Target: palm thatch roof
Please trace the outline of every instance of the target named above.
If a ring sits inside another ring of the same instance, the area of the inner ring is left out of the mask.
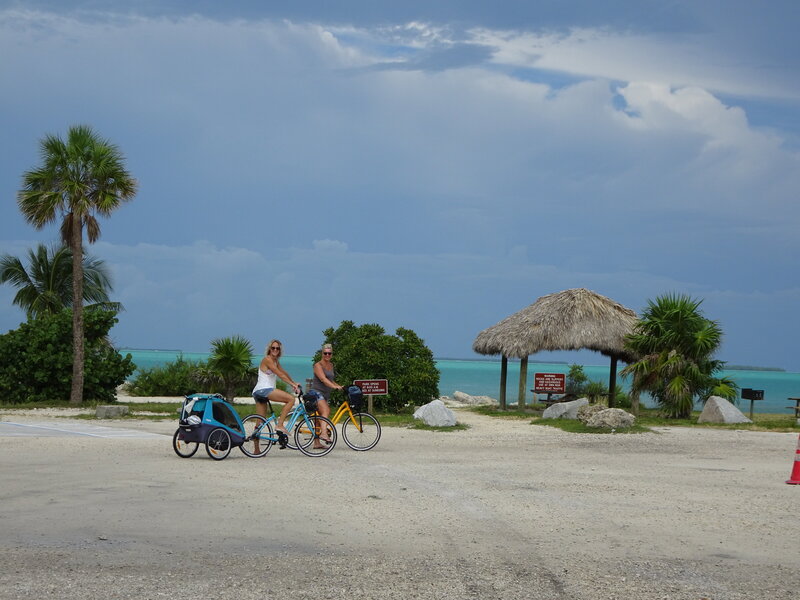
[[[482,354],[500,354],[506,357],[525,358],[540,351],[571,350],[588,349],[628,362],[636,360],[624,350],[624,337],[632,332],[637,320],[636,312],[606,297],[584,288],[575,288],[544,296],[532,304],[479,333],[473,343],[473,351]]]

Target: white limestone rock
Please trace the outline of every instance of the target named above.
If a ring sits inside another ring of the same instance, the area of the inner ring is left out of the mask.
[[[710,396],[706,402],[705,406],[698,419],[698,423],[753,423],[742,412],[726,399],[716,396]]]
[[[586,398],[580,398],[576,400],[568,402],[560,402],[553,404],[543,411],[542,418],[547,419],[554,418],[577,419],[577,412],[581,407],[589,404],[589,400]]]
[[[592,415],[586,422],[587,427],[595,428],[616,429],[621,429],[631,427],[635,422],[635,416],[621,409],[615,408],[607,408]]]
[[[413,417],[421,421],[428,426],[449,427],[456,425],[456,417],[452,410],[446,407],[442,401],[437,399],[420,407],[414,412]]]
[[[591,404],[580,407],[577,413],[577,419],[583,423],[583,424],[587,424],[590,418],[595,414],[599,412],[608,408],[606,405],[597,403],[599,404]]]
[[[493,398],[486,396],[473,396],[460,391],[455,391],[453,395],[453,400],[467,405],[474,405],[497,404],[498,402]]]

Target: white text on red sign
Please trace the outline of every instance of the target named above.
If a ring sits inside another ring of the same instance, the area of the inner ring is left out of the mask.
[[[376,379],[374,380],[355,380],[353,384],[360,387],[365,395],[388,395],[388,379]]]
[[[535,373],[534,378],[534,391],[538,392],[557,393],[565,393],[565,374],[557,373]]]

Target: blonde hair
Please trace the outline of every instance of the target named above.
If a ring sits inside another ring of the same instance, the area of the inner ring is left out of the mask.
[[[328,350],[332,352],[332,344],[328,343],[327,343],[322,346],[321,351],[323,351]]]
[[[269,356],[271,345],[272,347],[273,343],[277,343],[280,347],[280,352],[279,356],[282,356],[283,348],[282,350],[283,344],[279,340],[275,339],[272,339],[267,345],[265,349],[264,355]]]

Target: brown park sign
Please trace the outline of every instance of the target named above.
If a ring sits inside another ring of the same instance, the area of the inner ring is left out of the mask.
[[[541,393],[565,393],[565,382],[566,378],[565,374],[559,373],[535,373],[534,378],[534,392]]]
[[[361,388],[364,395],[388,395],[388,379],[375,379],[373,380],[355,380],[353,383]]]

